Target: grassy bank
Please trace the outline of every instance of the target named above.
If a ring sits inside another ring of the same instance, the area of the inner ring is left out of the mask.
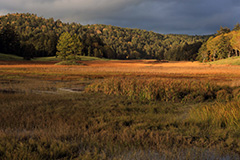
[[[15,56],[17,55],[8,54],[0,53],[0,60],[3,61],[20,61],[24,60],[23,57]],[[60,59],[55,56],[50,56],[52,57],[37,57],[32,59],[32,61],[40,61],[44,62],[53,61],[60,61]],[[108,59],[95,57],[85,56],[80,56],[81,60],[84,61],[102,60],[110,60]]]
[[[240,57],[230,57],[230,58],[219,60],[213,62],[209,62],[209,64],[225,65],[240,65]]]
[[[51,56],[53,57],[44,57],[34,58],[33,61],[60,61],[60,59],[55,56]],[[109,60],[107,59],[95,57],[85,56],[80,56],[81,60],[81,61],[85,61],[100,60]]]
[[[17,55],[6,54],[0,53],[0,60],[3,61],[1,60],[6,61],[10,61],[11,60],[16,61],[23,60],[23,57],[15,56]]]

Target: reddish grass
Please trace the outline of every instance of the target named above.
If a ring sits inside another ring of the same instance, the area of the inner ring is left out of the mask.
[[[82,62],[86,65],[74,66],[54,65],[55,62],[51,62],[13,61],[0,61],[0,75],[4,75],[9,74],[26,76],[27,75],[41,75],[48,76],[49,78],[54,76],[57,77],[61,76],[75,79],[79,77],[98,78],[122,76],[136,76],[149,77],[168,78],[195,79],[208,80],[213,81],[219,84],[225,84],[233,86],[240,86],[240,66],[220,65],[212,65],[204,64],[197,62],[180,62],[158,63],[153,60],[113,60],[111,61],[86,61]]]

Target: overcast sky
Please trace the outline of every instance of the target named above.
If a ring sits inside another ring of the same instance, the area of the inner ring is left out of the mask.
[[[194,35],[197,34],[211,34],[216,32],[221,26],[225,27],[226,26],[232,29],[234,25],[240,21],[240,0],[0,0],[0,16],[9,13],[27,13],[25,12],[35,13],[39,16],[47,18],[53,17],[55,19],[59,19],[65,22],[75,22],[83,24],[110,24],[116,26],[134,28],[138,28],[165,34],[167,33],[188,34]]]

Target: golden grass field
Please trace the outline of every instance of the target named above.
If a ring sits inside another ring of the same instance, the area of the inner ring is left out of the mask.
[[[0,61],[0,74],[23,75],[27,75],[31,73],[40,74],[54,78],[54,75],[59,78],[59,76],[63,78],[75,78],[87,76],[99,77],[124,76],[142,76],[151,78],[152,77],[166,78],[191,79],[209,80],[217,83],[218,84],[225,84],[231,86],[240,86],[240,66],[222,65],[217,65],[205,64],[197,62],[179,62],[159,63],[153,60],[113,60],[111,61],[84,61],[83,64],[85,65],[74,66],[54,65],[55,62],[26,62]]]
[[[173,62],[163,63],[152,60],[96,60],[94,61],[82,61],[80,65],[55,65],[56,62],[24,61],[0,61],[0,159],[106,159],[239,159],[240,151],[240,66],[205,64],[197,62]]]

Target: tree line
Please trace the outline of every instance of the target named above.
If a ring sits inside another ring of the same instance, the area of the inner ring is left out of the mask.
[[[24,14],[17,13],[15,14],[10,14],[0,17],[0,52],[14,54],[25,57],[25,59],[29,59],[33,57],[56,56],[59,39],[62,34],[69,33],[73,37],[77,37],[81,44],[79,55],[102,57],[113,59],[151,59],[149,58],[172,60],[195,60],[196,57],[201,44],[207,40],[210,36],[200,36],[178,35],[170,34],[166,35],[160,34],[145,30],[124,28],[108,25],[83,25],[75,23],[64,23],[59,20],[55,20],[52,18],[46,19],[42,17],[39,17],[35,14],[28,13]]]

